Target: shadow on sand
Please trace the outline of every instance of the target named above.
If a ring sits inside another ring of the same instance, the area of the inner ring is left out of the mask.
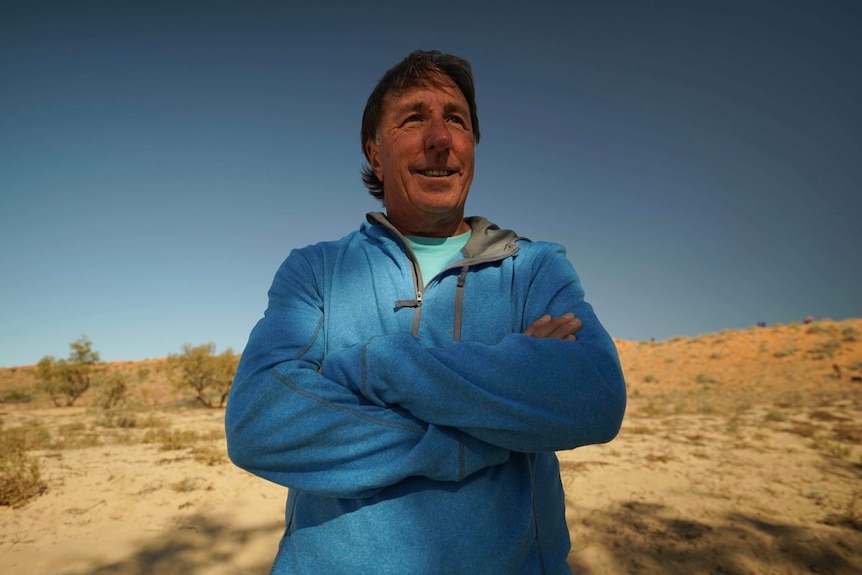
[[[673,509],[662,505],[630,501],[615,506],[609,510],[591,512],[582,522],[590,532],[588,544],[602,546],[614,556],[620,573],[677,575],[708,574],[742,575],[752,573],[828,573],[832,575],[854,575],[862,572],[862,556],[858,551],[862,546],[862,531],[856,526],[827,520],[811,528],[785,524],[740,512],[731,513],[710,523],[675,518]],[[589,566],[581,563],[576,552],[568,559],[574,574],[600,575]]]
[[[265,559],[241,564],[235,563],[237,557],[256,540],[263,536],[267,541],[277,540],[284,526],[280,521],[269,525],[246,529],[237,529],[204,515],[196,515],[183,520],[181,526],[168,530],[142,545],[135,554],[123,560],[94,567],[87,570],[71,572],[66,575],[203,575],[212,573],[231,574],[268,574],[276,549],[272,547]]]

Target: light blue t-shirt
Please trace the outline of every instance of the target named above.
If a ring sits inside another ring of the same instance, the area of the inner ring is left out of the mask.
[[[438,238],[414,236],[405,236],[418,260],[423,280],[426,284],[456,258],[471,236],[471,231],[459,235],[446,238]]]

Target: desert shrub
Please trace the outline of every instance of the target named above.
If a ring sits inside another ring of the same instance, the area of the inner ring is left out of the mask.
[[[662,454],[657,454],[649,453],[644,456],[644,459],[647,461],[657,463],[667,463],[674,459],[671,455],[666,453]]]
[[[737,415],[733,415],[727,419],[725,430],[730,435],[738,437],[741,435],[741,431],[742,423],[741,418]]]
[[[793,391],[791,392],[782,394],[780,398],[776,400],[775,405],[780,408],[790,409],[795,408],[801,408],[807,406],[807,401],[806,396],[798,391]]]
[[[197,445],[192,448],[192,455],[195,461],[211,466],[217,465],[226,462],[227,460],[225,451],[212,444],[204,444],[202,445]]]
[[[116,409],[111,409],[103,411],[102,416],[98,421],[97,424],[103,427],[110,428],[119,428],[126,429],[137,428],[139,425],[138,417],[133,413]]]
[[[185,478],[177,482],[170,485],[171,489],[179,493],[184,493],[193,491],[199,488],[199,480],[196,478]]]
[[[788,431],[802,437],[811,438],[818,436],[822,429],[821,425],[808,421],[793,421],[791,426]]]
[[[653,374],[649,373],[644,376],[643,381],[647,383],[653,383],[658,382],[658,378]]]
[[[16,389],[5,391],[0,399],[0,403],[29,403],[32,399],[32,393],[28,391]]]
[[[143,443],[158,443],[161,450],[178,450],[190,447],[201,438],[198,433],[192,430],[171,430],[160,429],[156,430],[149,430],[144,434]]]
[[[22,451],[9,449],[0,441],[0,480],[0,506],[6,506],[19,507],[40,494],[44,491],[45,485],[41,478],[41,471],[38,461]]]
[[[154,413],[148,413],[148,414],[137,419],[136,427],[144,429],[156,429],[169,427],[171,423],[169,419]]]
[[[669,414],[666,401],[661,401],[654,398],[650,398],[645,405],[640,406],[636,413],[638,416],[651,417],[663,417]]]
[[[835,333],[835,328],[830,325],[826,325],[819,323],[814,323],[809,326],[806,331],[807,334],[831,334]]]
[[[711,399],[701,397],[693,398],[693,404],[691,407],[685,406],[692,412],[701,415],[712,415],[718,413],[718,409]]]
[[[70,344],[71,351],[67,359],[57,360],[50,356],[43,357],[37,365],[38,377],[42,388],[47,392],[55,406],[70,406],[90,388],[92,378],[99,368],[100,358],[98,352],[92,351],[92,344],[86,337],[82,337]]]
[[[0,430],[0,437],[3,437],[5,447],[16,446],[25,451],[42,449],[46,449],[51,446],[52,438],[50,432],[40,420],[35,419],[31,419],[16,427],[11,428],[7,428]]]
[[[841,334],[843,342],[854,342],[859,341],[859,333],[857,329],[852,326],[848,326],[842,330]]]
[[[712,384],[719,383],[719,380],[716,378],[707,374],[699,373],[696,377],[696,382],[700,384]]]
[[[796,349],[794,348],[784,348],[773,353],[773,357],[780,358],[787,357],[795,353]]]
[[[815,409],[809,412],[809,416],[812,420],[823,421],[847,421],[851,418],[841,415],[838,415],[832,412],[825,409]],[[826,405],[830,405],[827,402]]]
[[[215,355],[215,344],[209,343],[198,346],[184,345],[182,353],[168,356],[168,365],[174,375],[174,385],[179,389],[190,389],[194,391],[196,400],[206,407],[224,406],[240,356],[229,349],[219,354]]]
[[[833,457],[844,459],[850,455],[851,451],[850,446],[838,441],[834,441],[820,435],[815,435],[811,440],[812,447]]]
[[[97,407],[106,410],[114,409],[125,403],[127,397],[128,387],[126,382],[126,378],[121,372],[112,372],[97,380],[96,384],[97,392],[94,404]]]
[[[45,485],[41,478],[41,470],[38,460],[31,456],[26,452],[35,445],[39,447],[44,439],[40,433],[34,433],[35,426],[21,426],[26,428],[0,429],[0,506],[8,506],[17,507],[22,505],[42,493],[45,489]]]
[[[789,419],[787,413],[780,409],[776,408],[772,408],[766,415],[766,420],[773,422],[783,422]]]
[[[812,348],[808,352],[812,358],[816,360],[823,359],[832,359],[836,350],[841,349],[841,342],[835,339],[833,339],[825,342],[819,343]]]
[[[80,434],[64,435],[59,437],[53,445],[54,449],[79,449],[93,447],[97,447],[102,445],[102,439],[99,434],[92,432],[88,432]]]
[[[219,427],[220,428],[214,428],[200,434],[201,439],[206,440],[210,440],[225,441],[225,432],[223,428]]]
[[[689,413],[696,410],[691,404],[688,398],[681,398],[674,402],[672,409],[672,413],[679,415]]]
[[[88,429],[87,425],[81,422],[62,425],[56,430],[56,436],[51,445],[52,449],[76,449],[99,446],[103,443],[99,434]]]

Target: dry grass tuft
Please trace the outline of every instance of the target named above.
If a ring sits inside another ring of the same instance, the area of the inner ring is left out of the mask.
[[[228,458],[225,449],[214,445],[210,443],[203,444],[192,447],[192,455],[194,460],[200,463],[210,466],[220,465],[227,462]]]
[[[170,489],[179,493],[188,493],[202,488],[206,489],[207,487],[203,485],[203,481],[199,478],[184,478],[178,482],[171,484]]]
[[[158,443],[161,450],[167,451],[172,450],[179,450],[189,448],[202,439],[198,432],[191,430],[175,430],[157,429],[147,431],[143,438],[143,443]]]
[[[26,424],[8,429],[0,429],[0,506],[20,507],[43,492],[46,488],[38,459],[28,454],[29,450],[45,446],[50,440],[50,434],[38,421],[32,420]]]

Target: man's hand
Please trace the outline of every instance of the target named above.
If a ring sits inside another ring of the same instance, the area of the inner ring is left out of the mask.
[[[575,333],[583,327],[581,320],[571,313],[567,313],[554,319],[551,315],[547,314],[534,321],[523,333],[526,335],[537,338],[551,338],[572,341],[576,340]]]

